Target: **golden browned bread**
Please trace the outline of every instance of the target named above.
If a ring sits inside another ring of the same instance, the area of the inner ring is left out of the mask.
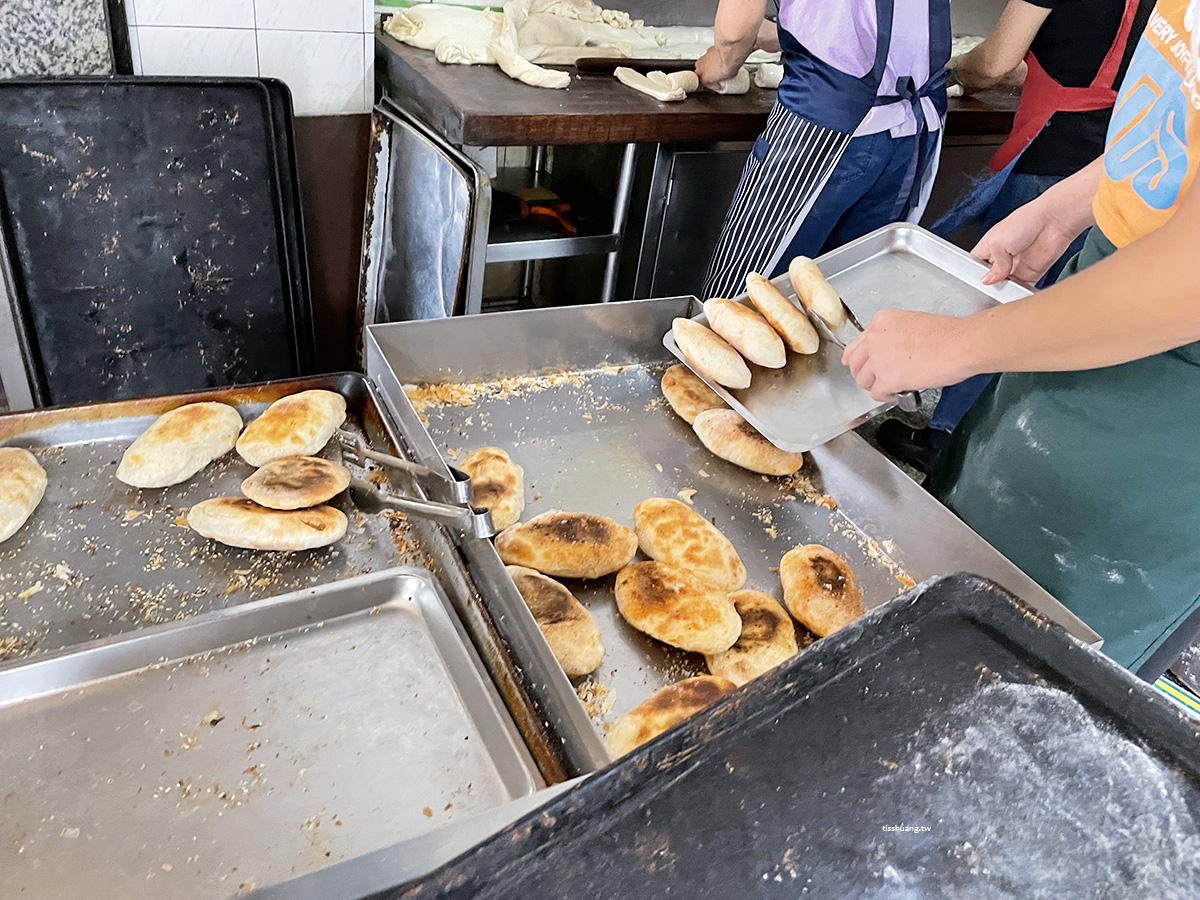
[[[613,759],[617,759],[644,743],[661,734],[735,690],[737,686],[727,679],[711,676],[696,676],[665,687],[649,699],[617,719],[605,737],[606,746]]]
[[[568,676],[581,676],[594,671],[602,662],[604,651],[600,629],[592,615],[564,585],[534,570],[518,566],[508,566],[507,571],[532,613],[558,662]]]
[[[797,547],[785,554],[780,565],[780,575],[783,587],[785,604],[790,614],[816,635],[823,637],[850,623],[863,614],[862,595],[856,584],[855,576],[845,559],[824,546],[815,544]]]
[[[763,317],[743,304],[722,298],[713,298],[703,304],[710,328],[725,340],[747,360],[761,366],[772,368],[782,368],[786,363],[786,351],[782,340]]]
[[[341,464],[318,457],[306,456],[290,456],[270,461],[241,483],[241,488],[244,495],[262,506],[278,510],[291,510],[312,507],[325,502],[347,488],[350,482],[350,472]]]
[[[728,592],[696,577],[685,569],[658,561],[632,563],[617,574],[615,591],[619,612],[633,627],[669,645],[697,653],[716,653],[727,649],[735,643],[740,633],[741,623]]]
[[[811,354],[816,352],[820,345],[819,335],[803,311],[798,308],[769,281],[760,274],[751,272],[746,277],[747,291],[753,304],[783,340],[787,347],[798,353]]]
[[[255,420],[248,425],[236,443],[237,451],[248,464],[257,467],[279,457],[314,455],[322,449],[346,418],[346,401],[339,393],[323,390],[308,390],[276,400]]]
[[[47,474],[30,451],[19,448],[0,448],[0,542],[5,541],[19,530],[32,514],[42,499],[47,485]]]
[[[847,318],[844,305],[840,297],[824,277],[814,262],[809,257],[799,256],[792,260],[788,269],[790,280],[799,300],[805,307],[813,312],[832,328],[838,328],[846,323]]]
[[[742,623],[742,629],[738,641],[729,649],[721,653],[708,655],[706,660],[710,673],[728,679],[739,687],[795,655],[798,651],[795,629],[791,619],[780,604],[770,596],[754,590],[741,590],[730,595]]]
[[[667,369],[663,376],[661,383],[662,392],[674,411],[690,425],[698,414],[709,409],[726,408],[725,402],[684,364],[676,364]]]
[[[634,532],[609,518],[592,514],[551,511],[505,529],[495,539],[496,550],[506,564],[526,567],[554,577],[577,578],[596,578],[615,572],[629,563],[637,552],[638,540]]]
[[[743,468],[762,474],[780,476],[793,474],[803,466],[803,454],[780,450],[762,436],[733,409],[708,410],[698,416],[693,424],[693,428],[705,447],[717,456]]]
[[[491,513],[493,525],[498,530],[502,530],[519,521],[524,508],[524,473],[522,467],[515,463],[503,449],[495,447],[483,447],[470,452],[460,467],[471,479],[473,490],[473,506],[487,508]]]
[[[309,509],[286,511],[268,509],[246,498],[217,498],[203,501],[190,508],[186,519],[189,526],[203,536],[230,546],[257,550],[296,551],[322,547],[340,540],[345,534],[348,524],[345,514],[330,506],[319,506]]]
[[[641,551],[650,558],[678,566],[726,591],[735,591],[746,582],[747,572],[732,543],[708,520],[678,500],[666,498],[649,498],[636,505],[634,512],[634,525]]]
[[[226,404],[215,402],[200,402],[181,406],[162,415],[126,449],[115,475],[121,481],[137,488],[161,488],[187,481],[211,462],[233,448],[242,427],[242,419],[237,410]]]
[[[751,373],[741,356],[727,342],[705,326],[685,318],[675,318],[672,328],[676,344],[693,369],[719,384],[732,389],[743,389],[749,387],[751,380]]]

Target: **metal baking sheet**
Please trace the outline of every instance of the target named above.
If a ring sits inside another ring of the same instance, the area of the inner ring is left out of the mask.
[[[240,483],[254,471],[234,453],[227,454],[188,482],[162,490],[139,490],[115,480],[115,469],[126,447],[163,412],[194,400],[217,400],[234,404],[248,422],[275,399],[304,389],[322,388],[340,392],[348,399],[348,423],[386,452],[395,452],[364,378],[351,374],[268,383],[260,386],[21,413],[0,416],[0,445],[28,447],[48,472],[47,494],[23,529],[0,546],[0,661],[45,651],[386,568],[420,563],[429,550],[413,537],[412,523],[397,513],[361,515],[343,495],[333,501],[351,520],[346,537],[331,547],[296,553],[274,553],[233,548],[205,539],[188,528],[181,518],[192,504],[214,496],[240,496]],[[337,459],[338,449],[331,444],[323,453]]]
[[[1030,294],[1027,290],[1010,282],[987,287],[979,282],[987,268],[962,250],[916,226],[903,223],[889,225],[817,259],[820,269],[865,328],[879,309],[895,308],[961,317]],[[752,373],[751,386],[743,390],[729,390],[697,372],[724,400],[775,445],[789,451],[806,452],[850,430],[894,406],[894,402],[880,403],[859,387],[841,361],[842,347],[825,338],[815,355],[788,353],[787,365],[780,369],[769,369],[747,363]],[[796,299],[787,273],[771,281],[786,297]],[[691,365],[667,330],[663,343],[678,359]],[[692,318],[707,325],[703,312]],[[746,303],[745,294],[735,299]]]
[[[209,614],[0,669],[0,836],[7,858],[0,870],[0,895],[69,898],[228,898],[290,879],[471,817],[541,787],[534,765],[436,583],[421,569],[398,569]]]
[[[554,508],[604,514],[630,525],[634,506],[646,497],[686,495],[696,510],[715,521],[736,546],[749,572],[748,586],[781,597],[777,567],[784,552],[799,544],[823,543],[848,557],[871,608],[893,597],[912,581],[955,570],[981,572],[1007,585],[1086,641],[1099,640],[1087,627],[855,434],[814,450],[796,479],[765,478],[715,458],[663,399],[658,381],[671,360],[658,339],[673,317],[690,313],[693,301],[679,298],[606,305],[507,313],[443,322],[396,323],[368,329],[368,369],[388,366],[397,384],[426,385],[408,396],[427,426],[428,443],[411,427],[414,454],[428,465],[443,465],[442,454],[453,463],[479,445],[503,446],[525,470],[526,518]],[[703,658],[667,647],[628,627],[615,610],[611,578],[569,585],[599,621],[607,653],[597,673],[574,681],[597,731],[665,685],[705,670]],[[462,545],[485,600],[514,616],[513,589],[489,541]]]

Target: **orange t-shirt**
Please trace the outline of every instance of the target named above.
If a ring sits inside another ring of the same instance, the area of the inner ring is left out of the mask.
[[[1200,169],[1200,83],[1196,80],[1200,54],[1200,0],[1159,0],[1135,51],[1115,104],[1107,136],[1103,174],[1093,206],[1096,221],[1104,235],[1120,248],[1161,226],[1171,217]]]

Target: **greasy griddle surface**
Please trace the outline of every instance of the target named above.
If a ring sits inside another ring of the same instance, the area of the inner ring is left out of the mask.
[[[328,548],[291,553],[236,549],[205,539],[185,525],[184,515],[193,503],[217,496],[240,496],[240,483],[255,470],[232,451],[186,483],[163,489],[137,490],[117,480],[114,473],[126,447],[155,420],[151,415],[101,421],[81,431],[67,425],[21,438],[48,472],[48,486],[42,502],[22,530],[0,546],[0,662],[250,601],[394,566],[419,564],[420,551],[407,534],[407,520],[399,513],[360,515],[343,493],[331,502],[350,518],[346,537]],[[265,409],[265,402],[239,406],[246,423]],[[321,455],[340,458],[335,441]],[[361,424],[348,419],[347,427],[360,428]]]
[[[887,536],[864,535],[821,490],[819,475],[809,462],[796,478],[768,478],[744,470],[713,456],[663,399],[659,385],[665,364],[606,367],[586,372],[506,380],[482,385],[445,385],[408,392],[411,401],[427,422],[429,433],[452,465],[476,447],[494,445],[505,449],[525,471],[526,506],[523,521],[554,508],[607,515],[632,528],[633,507],[647,497],[689,498],[694,510],[712,520],[736,546],[749,574],[746,586],[783,598],[777,569],[782,555],[797,544],[821,543],[848,557],[870,609],[903,591],[908,581],[886,552]],[[594,675],[573,680],[590,716],[600,729],[665,685],[706,671],[703,657],[670,648],[634,630],[619,616],[613,596],[613,576],[591,582],[567,581],[568,586],[599,621],[607,654]]]

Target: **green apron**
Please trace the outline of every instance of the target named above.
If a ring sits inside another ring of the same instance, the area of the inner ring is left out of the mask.
[[[1200,604],[1200,342],[1165,353],[1104,369],[1056,373],[1011,373],[1002,375],[976,403],[956,431],[929,482],[930,490],[965,522],[1105,638],[1104,651],[1123,666],[1136,670]],[[1083,249],[1062,274],[1064,278],[1112,253],[1116,248],[1094,227]],[[1154,273],[1148,273],[1145,298],[1131,297],[1129,327],[1135,329],[1138,305],[1153,302]]]

